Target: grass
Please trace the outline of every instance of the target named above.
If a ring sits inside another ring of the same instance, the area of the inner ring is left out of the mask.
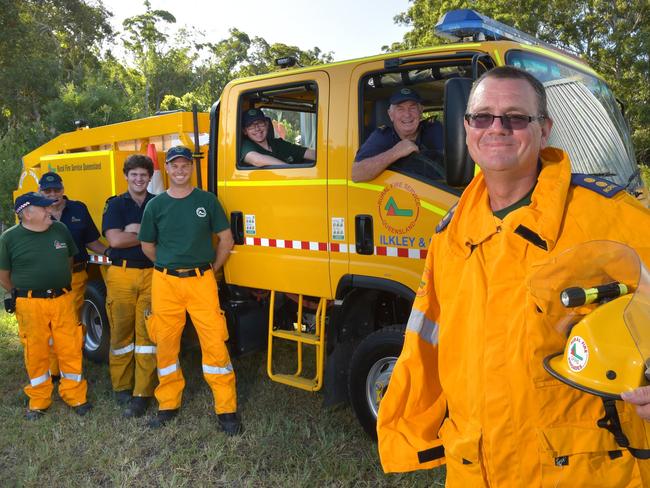
[[[0,318],[0,426],[0,486],[44,486],[50,487],[121,486],[301,487],[384,486],[443,486],[444,469],[396,475],[384,475],[378,461],[376,446],[362,431],[349,407],[321,408],[322,396],[273,383],[266,376],[266,355],[260,353],[234,360],[238,384],[239,408],[246,430],[240,438],[227,438],[218,430],[212,410],[212,397],[200,373],[200,356],[196,351],[186,353],[181,359],[187,382],[182,410],[178,420],[161,430],[153,431],[146,427],[146,418],[125,421],[112,398],[107,366],[86,362],[84,368],[89,384],[89,399],[96,406],[87,417],[79,418],[55,395],[55,401],[45,417],[37,422],[24,421],[25,399],[22,388],[27,380],[14,317],[1,313]]]

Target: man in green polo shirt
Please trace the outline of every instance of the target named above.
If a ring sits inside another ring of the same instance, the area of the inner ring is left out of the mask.
[[[27,420],[38,420],[52,403],[51,396],[53,388],[49,370],[49,341],[53,338],[54,348],[60,367],[59,396],[80,415],[85,415],[92,407],[86,400],[87,384],[82,375],[82,331],[73,304],[71,289],[71,270],[72,258],[78,251],[72,236],[65,225],[51,219],[50,208],[54,201],[32,192],[17,197],[14,209],[21,222],[0,235],[0,283],[6,290],[10,290],[16,306],[9,302],[9,309],[14,308],[18,322],[20,339],[25,349],[25,363],[30,383],[23,389],[29,398],[29,408],[26,414]]]
[[[245,137],[242,141],[240,153],[240,162],[259,167],[274,165],[297,164],[315,160],[316,156],[315,151],[289,142],[279,138],[267,138],[269,129],[269,123],[264,113],[258,109],[249,109],[242,114],[242,127]]]
[[[151,200],[145,208],[138,237],[144,253],[154,264],[152,283],[152,314],[147,321],[148,336],[157,345],[157,361],[159,384],[154,393],[159,404],[158,415],[149,422],[150,427],[160,427],[176,417],[181,405],[182,393],[185,383],[178,359],[181,336],[188,312],[200,339],[204,376],[213,393],[218,424],[227,435],[235,435],[241,432],[241,425],[236,413],[237,407],[235,376],[225,342],[229,338],[224,315],[220,308],[215,274],[228,258],[233,242],[228,220],[214,194],[193,187],[191,180],[193,165],[191,150],[182,146],[175,146],[166,153],[166,168],[169,178],[169,189]],[[213,244],[213,234],[219,238],[216,250]]]

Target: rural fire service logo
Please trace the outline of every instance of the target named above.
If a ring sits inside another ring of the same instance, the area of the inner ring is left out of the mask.
[[[570,369],[575,372],[581,371],[587,365],[589,354],[588,346],[584,340],[579,336],[574,336],[571,340],[568,347],[567,358],[568,364]]]
[[[384,188],[379,197],[377,203],[379,216],[384,227],[392,234],[404,234],[410,231],[414,226],[419,216],[420,208],[420,201],[414,189],[409,185],[403,182],[397,182],[391,184]]]
[[[207,214],[207,213],[204,207],[199,207],[196,209],[196,213],[198,217],[202,218],[206,216]]]

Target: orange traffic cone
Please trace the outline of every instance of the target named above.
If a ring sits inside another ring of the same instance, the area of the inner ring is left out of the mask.
[[[157,157],[157,152],[155,144],[149,143],[147,149],[147,155],[152,159],[154,167],[154,172],[151,180],[147,188],[148,191],[153,194],[159,194],[165,191],[164,183],[158,162]]]

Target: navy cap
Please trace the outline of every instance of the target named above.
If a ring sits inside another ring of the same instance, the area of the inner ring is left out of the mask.
[[[39,183],[39,187],[41,190],[50,189],[63,189],[63,184],[62,179],[57,173],[53,172],[47,172],[40,177]]]
[[[259,120],[266,120],[265,114],[259,109],[251,108],[253,109],[246,110],[242,115],[242,128],[246,128],[253,123]]]
[[[421,104],[423,100],[418,93],[414,90],[410,88],[406,87],[402,87],[393,93],[389,100],[390,105],[396,105],[406,101],[414,101]]]
[[[188,147],[182,146],[174,146],[167,151],[166,156],[166,164],[180,157],[184,158],[190,161],[193,161],[192,153]]]
[[[34,192],[28,192],[16,198],[15,203],[15,212],[18,213],[26,208],[31,205],[43,207],[47,207],[55,203],[55,200],[49,199],[44,197],[38,193]]]

